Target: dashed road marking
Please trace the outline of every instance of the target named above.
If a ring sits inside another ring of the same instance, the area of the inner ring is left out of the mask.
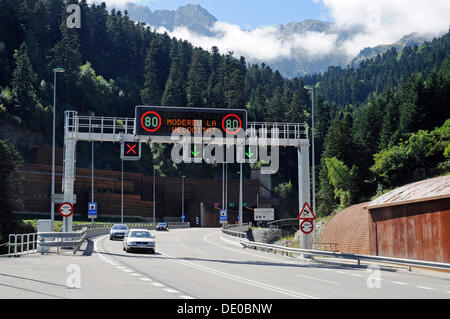
[[[153,281],[151,279],[146,277],[141,277],[143,278],[137,278],[143,281]]]
[[[409,284],[397,281],[391,281],[392,283],[400,285],[407,285]]]
[[[359,274],[351,274],[352,276],[359,277],[363,277],[363,275]]]
[[[418,288],[428,290],[433,290],[434,288],[422,286],[415,286]]]
[[[133,273],[134,271],[130,269],[122,269],[122,271],[130,273]]]
[[[162,289],[165,291],[171,293],[177,293],[180,291],[174,290],[176,289],[167,288],[166,289]]]
[[[297,276],[313,280],[315,280],[327,283],[335,284],[339,285],[340,283],[332,281],[321,279],[317,278],[304,275],[297,274]]]
[[[159,287],[163,287],[166,285],[159,283],[155,282],[151,284],[154,286]]]
[[[185,299],[195,299],[195,298],[190,296],[186,296],[182,295],[181,297],[180,295],[180,298]]]

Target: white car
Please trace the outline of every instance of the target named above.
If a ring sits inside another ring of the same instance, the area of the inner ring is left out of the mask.
[[[125,237],[123,241],[123,251],[129,252],[132,250],[142,250],[147,251],[154,255],[155,251],[155,237],[152,236],[149,230],[143,229],[130,229]]]
[[[128,231],[128,226],[123,224],[116,224],[112,226],[110,232],[110,240],[115,240],[113,239],[119,238],[123,239]]]

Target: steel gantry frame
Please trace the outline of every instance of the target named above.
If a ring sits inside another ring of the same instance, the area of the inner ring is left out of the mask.
[[[79,116],[76,111],[65,111],[64,140],[63,180],[62,184],[65,202],[73,203],[76,160],[76,146],[78,141],[95,142],[109,142],[116,143],[131,142],[175,144],[170,136],[135,136],[135,118],[90,116]],[[247,126],[251,138],[258,132],[258,145],[272,145],[271,142],[276,140],[276,146],[297,147],[298,165],[299,213],[305,202],[310,202],[310,180],[309,151],[310,143],[308,137],[308,128],[305,124],[281,123],[249,122]],[[233,138],[218,138],[207,143],[215,143],[219,145],[241,145],[243,141]],[[302,234],[300,241],[302,248],[311,248],[311,234]],[[72,231],[72,216],[64,218],[63,231],[68,232]]]

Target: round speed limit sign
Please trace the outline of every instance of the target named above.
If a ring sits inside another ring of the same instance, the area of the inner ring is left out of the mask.
[[[63,217],[69,217],[73,214],[74,210],[74,209],[72,204],[68,202],[65,202],[61,204],[58,209],[59,214]]]
[[[310,234],[313,230],[313,221],[311,220],[304,220],[300,225],[301,231],[305,234]]]

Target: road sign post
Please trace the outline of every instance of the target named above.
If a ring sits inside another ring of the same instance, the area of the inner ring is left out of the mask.
[[[97,203],[95,202],[89,202],[88,205],[88,217],[92,219],[93,222],[93,219],[97,218]]]
[[[310,234],[313,230],[314,228],[313,221],[314,220],[306,219],[302,221],[300,225],[300,230],[305,234]]]
[[[297,218],[298,220],[305,219],[316,219],[316,217],[310,206],[308,202],[306,202],[303,207]]]
[[[68,218],[73,215],[74,210],[73,205],[69,202],[63,202],[65,203],[61,203],[58,209],[59,214],[64,218]]]
[[[310,244],[310,235],[314,230],[315,225],[314,227],[316,217],[308,202],[305,202],[305,203],[297,218],[298,221],[299,219],[299,229],[302,233],[303,241],[302,241],[305,247],[301,246],[301,248],[305,248],[308,249],[312,248]]]
[[[223,224],[227,224],[227,211],[225,208],[224,210],[220,210],[220,223]]]
[[[272,221],[275,219],[274,216],[274,209],[272,208],[255,208],[254,211],[254,220],[257,221]]]

